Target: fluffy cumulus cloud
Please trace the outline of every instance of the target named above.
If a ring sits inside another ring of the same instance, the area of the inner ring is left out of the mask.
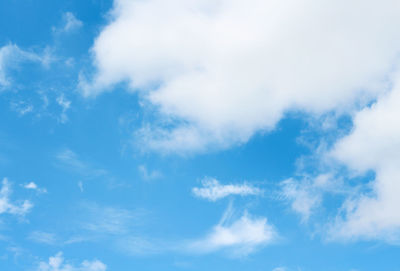
[[[39,271],[106,271],[107,269],[106,265],[100,261],[98,260],[89,261],[87,260],[83,261],[79,266],[75,266],[64,261],[63,254],[60,252],[54,256],[49,258],[48,262],[41,262],[36,270]]]
[[[155,110],[161,121],[146,124],[135,133],[141,146],[163,152],[203,151],[212,148],[224,148],[245,142],[257,132],[271,130],[289,111],[299,111],[314,116],[329,112],[348,113],[353,117],[354,126],[350,134],[340,139],[328,154],[360,176],[372,170],[376,175],[370,186],[370,193],[349,196],[331,230],[334,236],[345,238],[383,238],[393,240],[400,236],[400,216],[396,209],[398,205],[400,148],[399,112],[400,104],[398,66],[400,51],[400,2],[393,0],[374,1],[370,0],[343,1],[289,0],[282,1],[240,0],[202,0],[177,1],[147,0],[139,1],[115,0],[110,22],[99,34],[92,49],[96,71],[90,79],[81,78],[80,86],[84,96],[95,96],[122,82],[126,83],[129,90],[139,92],[145,109]],[[321,201],[321,189],[312,182],[295,183],[291,180],[284,185],[287,198],[291,200],[293,208],[307,218]],[[217,199],[221,194],[210,192],[210,198]],[[208,192],[205,187],[195,191]]]
[[[332,110],[350,110],[355,103],[362,104],[385,90],[386,75],[392,70],[400,49],[400,34],[397,29],[400,22],[400,9],[398,1],[392,0],[375,1],[369,0],[343,1],[289,0],[281,1],[205,0],[173,1],[151,0],[139,1],[115,0],[111,21],[98,36],[93,47],[94,61],[97,71],[92,80],[81,80],[82,92],[87,96],[94,96],[120,82],[128,82],[130,90],[139,90],[144,100],[169,120],[177,120],[166,128],[151,124],[138,131],[147,147],[166,152],[175,151],[201,151],[211,147],[226,147],[246,141],[257,131],[273,129],[274,125],[290,110],[298,110],[318,114]]]
[[[215,201],[224,198],[230,195],[238,195],[243,196],[254,195],[258,195],[262,193],[262,190],[247,184],[231,184],[223,185],[219,183],[219,181],[213,178],[204,178],[202,182],[203,187],[196,187],[192,189],[193,194],[198,197],[208,199],[206,200]]]
[[[9,214],[18,215],[22,215],[21,216],[26,214],[30,211],[33,206],[33,205],[30,201],[26,200],[18,202],[13,202],[10,198],[12,191],[10,182],[5,178],[2,181],[2,185],[0,191],[0,214],[8,213]]]
[[[268,223],[266,218],[262,217],[258,218],[252,218],[246,211],[241,217],[236,220],[232,218],[232,209],[228,208],[220,222],[212,228],[208,235],[201,239],[193,242],[189,245],[189,249],[194,252],[203,253],[215,252],[219,250],[228,250],[230,255],[240,257],[245,256],[259,248],[275,241],[278,236],[273,226]]]
[[[337,236],[345,238],[381,238],[397,242],[400,238],[400,214],[398,210],[400,203],[400,128],[399,124],[400,118],[400,78],[398,74],[394,80],[394,87],[392,91],[384,95],[373,105],[358,112],[354,118],[354,126],[352,132],[340,140],[331,152],[332,156],[349,166],[356,174],[361,175],[370,170],[375,171],[375,178],[371,184],[371,192],[348,200],[344,206],[344,216],[338,219],[332,233]]]

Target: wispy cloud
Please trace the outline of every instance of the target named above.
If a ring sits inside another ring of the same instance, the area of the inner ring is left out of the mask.
[[[107,175],[109,173],[105,170],[100,168],[95,167],[88,162],[87,162],[82,159],[73,151],[69,149],[65,149],[56,154],[56,158],[58,162],[59,165],[65,168],[81,175],[89,178],[93,178]]]
[[[130,210],[122,208],[106,206],[86,202],[80,205],[80,209],[83,216],[79,218],[78,226],[81,233],[90,241],[106,240],[115,249],[127,255],[142,255],[158,253],[167,250],[167,246],[163,245],[157,240],[150,238],[143,234],[141,234],[147,222],[148,212],[144,210]]]
[[[23,185],[22,185],[25,189],[32,190],[33,190],[39,193],[47,193],[47,189],[45,188],[39,188],[37,184],[33,182],[28,182],[30,183],[27,183]]]
[[[130,233],[133,228],[137,225],[141,223],[141,221],[144,217],[144,211],[133,211],[121,208],[112,207],[106,206],[100,206],[94,203],[84,203],[81,205],[81,209],[84,214],[84,217],[80,223],[81,228],[88,231],[98,234],[102,234],[121,235]]]
[[[60,26],[55,27],[55,26],[52,28],[53,32],[57,34],[68,33],[72,32],[76,30],[77,30],[83,26],[83,22],[76,17],[72,12],[65,12],[62,16],[62,25]]]
[[[20,49],[17,45],[13,44],[8,44],[0,48],[0,91],[2,86],[3,88],[8,87],[12,85],[12,79],[8,77],[9,70],[19,66],[19,64],[23,62],[35,62],[39,63],[43,65],[48,65],[50,61],[50,57],[46,52],[42,55],[32,52],[27,51]]]
[[[41,231],[34,231],[29,234],[28,239],[34,242],[39,243],[50,245],[55,245],[57,242],[57,238],[55,234]]]
[[[198,187],[193,188],[192,191],[195,196],[206,199],[212,201],[216,201],[225,197],[232,195],[246,196],[253,195],[258,195],[262,194],[262,190],[245,183],[243,184],[228,184],[226,185],[220,184],[218,180],[214,178],[206,178],[202,180],[203,187],[198,188]]]
[[[147,165],[140,165],[139,164],[138,169],[141,175],[144,180],[150,180],[157,179],[162,177],[162,173],[160,171],[154,170],[150,170],[145,166]]]
[[[15,215],[19,215],[22,216],[26,214],[32,209],[33,205],[29,200],[24,200],[21,202],[17,202],[15,203],[11,201],[10,197],[12,193],[11,186],[11,185],[7,179],[8,178],[4,178],[2,182],[2,186],[0,192],[0,214],[7,213]]]
[[[305,176],[299,180],[291,178],[281,182],[280,200],[281,199],[290,203],[292,210],[301,215],[302,221],[305,222],[311,217],[322,204],[324,194],[328,193],[335,194],[343,194],[348,192],[344,186],[341,178],[329,173],[325,174],[321,174],[315,177]]]
[[[76,18],[76,16],[71,12],[67,12],[63,14],[63,19],[65,23],[65,24],[63,28],[64,31],[67,32],[78,29],[79,28],[83,26],[83,22]]]
[[[69,109],[71,105],[71,101],[66,98],[64,94],[61,94],[61,95],[57,97],[56,101],[61,108],[62,110],[61,114],[59,118],[59,121],[62,123],[66,123],[68,120],[67,112]]]
[[[23,116],[29,113],[33,112],[34,108],[35,107],[31,104],[27,102],[23,101],[14,101],[10,102],[10,109],[16,112],[21,116]]]
[[[52,232],[40,231],[39,229],[38,231],[34,231],[30,233],[27,237],[27,239],[33,242],[47,245],[51,246],[55,246],[59,247],[72,244],[90,241],[94,238],[88,236],[84,236],[74,235],[66,237],[61,235],[62,234],[56,234]]]
[[[204,237],[198,240],[192,242],[188,245],[188,249],[193,252],[200,253],[208,253],[223,250],[228,250],[231,255],[238,257],[245,256],[253,252],[263,246],[271,243],[277,239],[278,235],[273,226],[268,223],[266,218],[262,217],[252,217],[245,211],[243,215],[237,219],[233,219],[232,214],[232,208],[229,207],[218,224],[214,226],[210,232]]]

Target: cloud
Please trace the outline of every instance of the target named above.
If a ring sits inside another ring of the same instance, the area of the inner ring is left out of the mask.
[[[58,97],[57,97],[56,101],[58,104],[62,109],[61,115],[59,119],[59,120],[61,123],[65,123],[68,121],[68,117],[66,113],[69,109],[71,105],[71,101],[67,99],[66,99],[64,94],[62,94]]]
[[[283,189],[282,190],[282,195],[284,199],[291,202],[291,208],[302,216],[302,221],[307,221],[315,208],[319,206],[322,200],[322,195],[319,193],[314,193],[313,189],[312,184],[296,183],[293,179],[289,179],[282,182]]]
[[[338,193],[343,194],[347,192],[340,178],[336,177],[329,173],[325,173],[314,177],[305,176],[299,180],[291,178],[281,182],[281,190],[280,195],[283,200],[290,202],[292,210],[301,215],[303,222],[306,222],[315,211],[319,208],[322,203],[324,194],[329,193]]]
[[[30,182],[25,184],[22,186],[26,189],[30,190],[34,190],[40,193],[47,193],[47,190],[44,188],[39,188],[36,183],[32,182]]]
[[[85,203],[87,204],[82,204],[81,209],[84,214],[85,218],[80,222],[82,229],[101,234],[121,235],[129,233],[135,224],[139,223],[139,219],[143,218],[144,214],[138,211],[136,212],[124,209],[105,206],[100,206],[96,204],[92,203]]]
[[[238,195],[242,196],[255,195],[259,195],[263,191],[258,188],[253,187],[247,184],[235,184],[221,185],[217,179],[211,178],[206,178],[202,180],[203,187],[198,188],[198,187],[193,188],[192,191],[195,196],[213,201],[216,201],[231,195]]]
[[[247,255],[253,252],[259,248],[275,241],[278,235],[273,227],[267,223],[267,219],[263,217],[257,218],[253,218],[246,212],[239,218],[232,221],[232,209],[230,206],[218,224],[202,239],[191,242],[188,247],[189,251],[200,253],[208,253],[223,250],[228,250],[231,255],[238,257]]]
[[[400,214],[398,210],[400,203],[400,128],[399,124],[400,108],[400,74],[395,74],[393,90],[381,96],[377,102],[357,113],[354,118],[354,126],[351,132],[336,143],[330,155],[349,167],[355,175],[362,176],[369,171],[374,171],[375,176],[368,185],[369,191],[348,199],[343,206],[342,215],[338,217],[331,231],[332,237],[347,239],[384,239],[390,241],[400,241]]]
[[[41,231],[33,231],[28,235],[27,239],[36,243],[38,243],[53,246],[62,246],[85,242],[93,240],[92,239],[92,237],[75,235],[76,236],[63,237],[57,234],[49,232]]]
[[[80,181],[78,183],[79,190],[82,192],[84,192],[84,188],[83,183],[84,182]]]
[[[162,173],[156,170],[149,171],[145,165],[140,165],[139,164],[138,169],[144,180],[150,180],[157,179],[162,177]]]
[[[33,182],[31,182],[26,184],[25,183],[24,188],[28,189],[32,189],[34,190],[38,189],[37,185]]]
[[[8,77],[8,72],[10,69],[18,67],[19,64],[23,62],[38,62],[44,65],[47,65],[49,61],[49,57],[46,53],[42,56],[32,52],[27,51],[20,49],[17,45],[13,44],[8,44],[0,48],[0,89],[8,87],[12,84],[11,78]]]
[[[170,249],[161,242],[152,238],[147,238],[146,234],[142,234],[142,230],[146,227],[147,211],[138,209],[132,210],[122,208],[100,205],[93,203],[82,203],[79,208],[82,215],[79,219],[78,226],[83,235],[87,240],[95,242],[101,240],[106,241],[108,245],[121,252],[133,256],[159,253]]]
[[[33,205],[30,201],[26,200],[17,203],[13,203],[10,199],[11,193],[12,195],[11,185],[7,179],[8,178],[3,178],[1,190],[0,188],[0,214],[2,214],[6,213],[16,215],[23,216],[29,212],[33,207]]]
[[[334,110],[345,111],[352,110],[355,104],[364,104],[375,98],[386,89],[387,74],[392,71],[400,49],[400,35],[397,28],[400,22],[400,13],[395,0],[372,1],[326,1],[322,4],[318,0],[286,1],[237,0],[199,1],[169,1],[155,0],[137,1],[115,0],[110,22],[98,36],[92,49],[97,73],[89,80],[81,77],[80,87],[84,96],[94,96],[111,89],[116,83],[127,82],[130,91],[137,91],[151,110],[155,109],[165,120],[172,120],[167,125],[147,124],[137,134],[148,148],[163,152],[176,152],[205,151],[211,148],[225,148],[248,141],[251,136],[260,131],[270,131],[288,111],[297,110],[313,114],[320,114]]]
[[[67,12],[63,14],[64,25],[62,29],[65,32],[69,32],[78,29],[83,26],[83,22],[76,18],[74,14],[70,12]]]
[[[158,240],[153,240],[144,238],[139,236],[135,236],[131,235],[132,236],[125,236],[124,238],[120,238],[116,241],[115,245],[118,250],[128,255],[133,256],[140,256],[147,255],[156,254],[168,251],[173,250],[173,246],[168,246],[162,242]]]
[[[28,239],[37,243],[40,243],[49,245],[53,245],[57,243],[57,239],[55,235],[56,234],[46,232],[38,231],[34,231],[29,234]]]
[[[103,169],[97,168],[93,166],[87,162],[83,160],[73,151],[69,149],[65,149],[56,154],[56,158],[58,161],[60,166],[61,166],[67,169],[75,172],[83,176],[85,176],[89,178],[93,178],[107,175],[108,173],[107,171]]]
[[[89,261],[87,260],[83,261],[79,266],[75,266],[64,261],[63,254],[60,252],[54,256],[49,258],[48,262],[41,262],[36,270],[39,271],[105,271],[107,270],[107,266],[105,264],[98,260]]]
[[[34,108],[35,107],[31,104],[24,101],[19,101],[17,102],[10,102],[10,106],[12,110],[16,112],[21,116],[23,116],[29,113],[33,112]]]

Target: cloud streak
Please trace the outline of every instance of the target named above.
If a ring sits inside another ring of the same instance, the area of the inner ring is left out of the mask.
[[[196,187],[192,189],[192,193],[197,197],[206,199],[210,201],[216,201],[223,198],[233,195],[243,196],[258,195],[262,194],[262,190],[245,183],[243,184],[230,184],[224,185],[220,184],[218,180],[213,178],[204,178],[202,182],[203,187]]]

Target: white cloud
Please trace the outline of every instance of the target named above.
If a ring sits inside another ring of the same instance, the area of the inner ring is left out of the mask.
[[[278,267],[276,268],[275,268],[271,271],[284,271],[288,270],[284,267]]]
[[[63,28],[64,33],[65,32],[69,32],[77,29],[83,26],[83,22],[76,18],[74,14],[70,12],[66,12],[65,14],[64,12],[63,19],[65,24]]]
[[[192,252],[203,253],[208,253],[220,250],[228,250],[232,256],[245,256],[253,252],[259,248],[275,241],[278,235],[273,227],[267,223],[267,219],[263,217],[257,218],[253,218],[246,212],[238,219],[232,221],[232,210],[230,206],[221,220],[211,231],[211,232],[202,239],[191,242],[188,247]]]
[[[22,186],[26,189],[30,190],[34,190],[40,193],[45,193],[48,191],[44,188],[39,188],[36,183],[32,182],[30,182],[25,184]]]
[[[69,109],[71,105],[71,101],[66,98],[64,94],[61,94],[56,100],[58,104],[62,109],[61,115],[59,119],[59,120],[61,123],[65,123],[68,121],[68,117],[66,113]]]
[[[41,56],[35,53],[22,50],[17,45],[10,44],[0,47],[0,88],[8,87],[12,84],[11,79],[7,75],[9,69],[17,67],[21,62],[29,61],[30,62],[38,62],[44,65],[48,64],[49,56],[45,55]]]
[[[110,23],[102,30],[93,47],[94,63],[97,73],[88,81],[81,77],[80,86],[85,96],[94,96],[111,89],[117,83],[126,82],[131,91],[139,91],[145,109],[155,110],[161,121],[146,124],[136,132],[139,145],[162,152],[204,151],[213,148],[225,148],[248,141],[256,132],[272,130],[288,111],[299,111],[313,116],[330,112],[337,114],[345,112],[354,115],[354,127],[350,134],[339,141],[332,151],[332,156],[360,175],[371,169],[377,175],[371,183],[372,193],[348,198],[343,207],[343,216],[339,216],[331,231],[333,235],[345,238],[381,238],[392,240],[400,236],[400,216],[397,210],[400,172],[397,168],[400,161],[399,125],[400,91],[396,74],[400,50],[400,9],[396,0],[319,1],[315,0],[288,1],[232,0],[202,1],[198,0],[180,1],[145,0],[141,1],[116,0]],[[322,197],[314,193],[314,183],[297,186],[292,184],[287,187],[286,196],[292,200],[294,209],[308,218]],[[372,107],[365,106],[373,101],[377,101]]]
[[[89,261],[87,260],[83,261],[79,266],[75,266],[71,264],[64,261],[63,254],[60,252],[54,256],[49,258],[48,262],[41,262],[36,270],[39,271],[105,271],[107,270],[107,266],[105,264],[98,260]]]
[[[282,188],[281,193],[282,199],[290,202],[292,210],[300,214],[303,222],[306,222],[321,204],[323,199],[324,193],[328,192],[335,193],[341,193],[345,192],[341,180],[330,174],[321,174],[315,177],[310,177],[306,176],[300,180],[296,180],[292,178],[286,180],[281,183]]]
[[[136,1],[115,0],[115,7],[112,13],[112,21],[103,30],[93,46],[94,62],[98,72],[90,82],[81,79],[81,88],[85,96],[94,96],[120,82],[128,82],[130,90],[140,90],[141,96],[149,104],[156,107],[164,118],[176,120],[170,129],[152,124],[144,127],[137,135],[147,135],[141,141],[150,148],[165,152],[203,151],[210,148],[223,148],[245,142],[257,131],[270,130],[290,109],[319,114],[332,110],[348,110],[356,102],[365,103],[384,91],[386,76],[392,70],[400,48],[400,35],[397,28],[400,22],[400,13],[397,0],[372,1],[324,1],[310,0],[294,1],[229,0],[207,1],[192,0],[183,2],[178,0],[167,1],[157,0]]]
[[[330,233],[336,238],[353,239],[361,238],[370,239],[385,239],[389,241],[400,241],[400,214],[398,210],[400,203],[400,128],[399,124],[400,118],[400,74],[395,77],[393,90],[379,98],[377,102],[357,113],[354,118],[354,127],[350,134],[339,140],[330,154],[356,172],[354,174],[362,175],[372,169],[375,173],[375,178],[369,185],[372,191],[368,193],[360,194],[356,197],[350,198],[346,201],[343,207],[343,216],[339,216]]]
[[[315,208],[320,205],[323,196],[319,193],[313,193],[312,189],[312,185],[299,183],[295,182],[293,179],[289,179],[282,182],[283,187],[282,191],[283,197],[291,202],[291,208],[302,216],[302,221],[307,221]]]
[[[258,195],[263,192],[258,188],[256,188],[245,183],[243,184],[235,184],[221,185],[216,179],[212,178],[206,178],[202,180],[203,187],[198,188],[198,187],[193,188],[192,191],[195,196],[207,199],[211,201],[215,201],[230,195],[238,195],[243,196],[254,195]]]
[[[28,189],[32,189],[34,190],[38,189],[38,186],[33,182],[31,182],[26,184],[25,183],[24,188]]]
[[[2,186],[0,190],[0,214],[9,213],[9,214],[18,215],[22,216],[26,214],[32,209],[33,205],[30,201],[26,200],[19,202],[15,203],[11,201],[10,197],[12,193],[11,186],[11,185],[7,179],[8,178],[4,178],[2,182]]]

